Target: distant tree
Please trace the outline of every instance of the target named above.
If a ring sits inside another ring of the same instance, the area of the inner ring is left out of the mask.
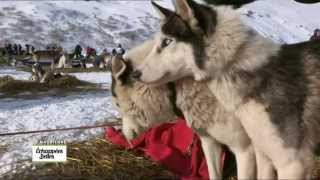
[[[219,5],[231,5],[235,7],[236,8],[242,7],[241,6],[252,2],[256,0],[203,0],[206,2],[210,4]]]
[[[301,3],[319,3],[320,1],[320,0],[294,0]]]

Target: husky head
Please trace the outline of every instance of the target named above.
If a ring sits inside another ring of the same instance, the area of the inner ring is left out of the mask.
[[[206,78],[205,70],[203,70],[205,61],[204,44],[204,38],[214,33],[217,20],[216,12],[211,7],[199,4],[191,0],[173,0],[176,12],[167,9],[160,6],[154,2],[151,2],[160,15],[162,20],[161,31],[157,33],[153,39],[153,43],[147,56],[144,63],[137,67],[135,72],[133,73],[134,77],[145,83],[160,84],[187,76],[194,76],[196,80],[202,80]]]
[[[112,100],[114,105],[118,110],[122,117],[123,124],[122,129],[123,133],[127,139],[132,139],[138,135],[145,130],[159,123],[165,122],[176,119],[176,117],[172,102],[170,98],[172,97],[172,93],[166,85],[155,87],[150,87],[146,85],[131,78],[132,63],[124,60],[119,56],[115,57],[112,57],[112,63],[111,67],[112,77],[112,85],[111,89],[112,93]],[[135,54],[134,57],[139,57],[132,51],[128,53]],[[137,48],[134,52],[140,52]]]

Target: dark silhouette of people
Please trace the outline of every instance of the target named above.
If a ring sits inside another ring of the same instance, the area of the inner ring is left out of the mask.
[[[74,54],[76,59],[79,59],[82,53],[82,47],[78,44],[75,48]]]
[[[13,46],[13,54],[16,55],[18,54],[18,45],[15,43]]]
[[[18,55],[22,55],[22,48],[21,44],[18,44]]]
[[[92,54],[92,50],[93,50],[91,47],[87,46],[86,51],[86,56],[88,57]]]
[[[310,41],[320,41],[320,29],[315,29],[314,32],[315,33],[311,36]]]
[[[11,57],[13,54],[12,44],[8,43],[10,44],[7,44],[6,50],[9,57],[10,60],[11,58]]]
[[[33,46],[31,46],[31,53],[35,52],[35,47]]]
[[[25,44],[26,50],[26,55],[30,55],[30,45],[29,44]]]
[[[116,56],[117,54],[117,53],[116,49],[112,49],[112,56]]]

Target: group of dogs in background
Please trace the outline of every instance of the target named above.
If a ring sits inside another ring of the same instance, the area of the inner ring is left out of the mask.
[[[74,54],[69,54],[61,50],[59,51],[49,51],[45,50],[47,51],[37,51],[33,53],[32,52],[32,56],[31,75],[30,80],[42,83],[48,82],[49,79],[52,79],[61,77],[63,73],[56,72],[56,68],[57,69],[71,68],[74,67],[73,58]],[[108,70],[110,69],[111,61],[111,55],[106,53],[98,56],[91,56],[87,57],[91,62],[95,60],[95,58],[99,58],[99,62],[98,68],[102,68]],[[40,61],[41,59],[50,60],[50,68],[44,69],[43,66]],[[77,63],[76,67],[80,66],[86,68],[86,61],[83,62],[79,61],[81,62]]]
[[[223,143],[235,154],[237,166],[237,179],[311,179],[314,166],[316,148],[320,140],[317,136],[320,132],[320,42],[314,41],[288,45],[279,45],[263,37],[242,22],[237,11],[227,6],[211,6],[197,3],[192,0],[173,0],[175,11],[163,7],[153,2],[152,3],[161,16],[161,24],[160,31],[152,38],[127,52],[124,57],[116,56],[112,58],[111,68],[112,74],[112,85],[111,89],[113,102],[122,116],[123,126],[122,131],[127,139],[132,139],[145,130],[157,124],[173,120],[182,113],[187,123],[200,138],[208,167],[210,179],[221,179],[223,174],[220,164],[220,155]]]

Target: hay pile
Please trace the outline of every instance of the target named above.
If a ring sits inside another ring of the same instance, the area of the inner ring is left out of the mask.
[[[61,179],[125,179],[173,179],[177,177],[163,167],[151,161],[139,154],[134,152],[121,149],[100,138],[97,138],[92,140],[84,142],[68,144],[67,147],[67,153],[68,159],[67,163],[59,163],[39,164],[34,168],[30,167],[21,171],[16,174],[4,177],[4,179],[46,179],[50,180]]]
[[[107,179],[109,180],[128,179],[132,180],[139,179],[178,179],[178,177],[160,165],[154,162],[149,160],[140,154],[122,149],[101,138],[95,138],[95,139],[83,142],[68,144],[67,147],[67,151],[68,161],[65,163],[61,163],[35,164],[35,167],[29,167],[22,169],[15,169],[15,173],[8,174],[2,177],[3,179],[10,180],[20,179],[29,180],[37,179],[42,180],[84,179],[93,180]],[[236,178],[235,160],[231,160],[224,171],[224,179],[229,180],[235,180]],[[320,173],[320,159],[318,156],[316,163],[316,167],[313,173],[313,178],[319,177]],[[22,164],[17,166],[22,168]]]
[[[31,81],[20,80],[16,80],[9,76],[0,77],[0,92],[8,94],[14,94],[24,92],[31,92],[48,91],[54,89],[61,89],[65,90],[70,89],[80,88],[80,87],[84,89],[97,88],[94,84],[88,82],[82,81],[73,76],[69,75],[66,75],[59,78],[55,79],[54,79],[46,83],[42,83]]]
[[[11,81],[15,80],[10,76],[7,75],[7,76],[0,77],[0,87],[10,81]]]

